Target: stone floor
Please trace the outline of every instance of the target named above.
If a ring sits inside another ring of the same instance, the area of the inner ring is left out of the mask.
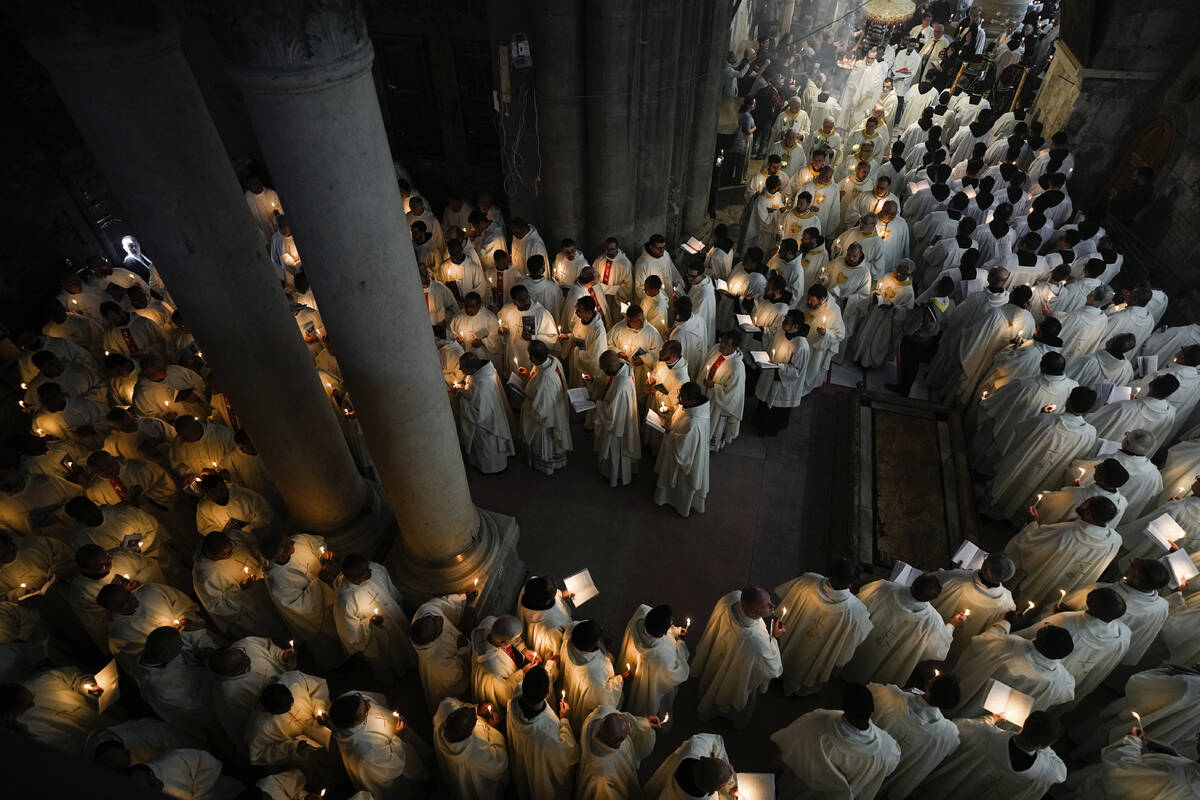
[[[793,414],[789,427],[778,438],[766,439],[743,427],[741,436],[713,459],[708,511],[683,519],[671,509],[653,504],[653,460],[646,456],[632,485],[611,489],[595,467],[591,435],[575,424],[575,451],[566,469],[552,476],[542,476],[516,457],[504,473],[490,477],[469,471],[473,496],[479,507],[516,516],[521,528],[520,551],[529,571],[562,577],[587,567],[601,593],[577,611],[575,617],[597,619],[617,649],[626,623],[638,604],[671,603],[680,624],[689,616],[695,625],[688,641],[693,650],[713,605],[724,593],[752,582],[771,588],[806,570],[823,571],[831,556],[850,554],[849,541],[829,534],[829,504],[825,501],[837,477],[828,468],[831,449],[839,447],[829,423],[835,404],[852,402],[852,394],[835,385],[810,396]],[[694,680],[681,689],[671,727],[643,766],[650,772],[683,738],[697,731],[723,733],[734,765],[740,771],[770,771],[775,751],[767,737],[799,715],[835,697],[786,698],[775,685],[763,698],[748,730],[737,733],[726,723],[701,724],[696,718]],[[754,400],[747,400],[747,417]]]

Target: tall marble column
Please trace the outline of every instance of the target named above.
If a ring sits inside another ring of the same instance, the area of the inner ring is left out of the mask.
[[[509,607],[523,571],[515,549],[516,520],[479,511],[472,502],[397,184],[371,70],[374,54],[358,0],[258,0],[242,5],[236,15],[233,76],[241,88],[269,168],[287,202],[291,225],[386,494],[400,527],[390,562],[398,585],[414,599],[470,587],[473,578],[481,578],[482,604]]]
[[[85,14],[56,27],[52,36],[28,35],[27,47],[49,72],[59,94],[151,257],[155,260],[224,391],[229,395],[299,528],[329,535],[335,547],[374,549],[383,532],[382,502],[358,473],[243,198],[241,188],[182,51],[174,22],[164,16],[131,22],[128,14],[115,14],[122,26],[108,25],[105,17]]]

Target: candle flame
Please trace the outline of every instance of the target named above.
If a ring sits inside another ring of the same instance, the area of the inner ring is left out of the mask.
[[[1028,605],[1026,609],[1026,613],[1027,613],[1035,608],[1036,604],[1036,603],[1032,600],[1028,602]]]
[[[1131,714],[1140,726],[1141,722],[1141,717],[1139,713],[1131,710]]]
[[[1060,595],[1060,602],[1065,599],[1066,591],[1066,590],[1061,588],[1059,589]]]
[[[294,648],[295,644],[294,643],[294,639],[289,639],[289,648]]]
[[[969,617],[971,613],[971,611],[969,608],[965,608],[962,613],[964,617]]]
[[[940,670],[935,668],[934,671],[934,675],[935,677],[939,677],[941,673],[940,674]]]
[[[660,725],[664,725],[668,723],[670,718],[670,712],[665,713],[660,721]]]

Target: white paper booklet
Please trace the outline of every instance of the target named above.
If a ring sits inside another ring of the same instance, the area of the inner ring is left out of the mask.
[[[575,412],[584,412],[596,408],[596,403],[590,397],[587,388],[583,387],[568,389],[568,398],[571,404],[572,408]]]
[[[593,581],[589,570],[587,568],[565,578],[564,583],[565,587],[572,596],[571,600],[576,609],[599,594]]]

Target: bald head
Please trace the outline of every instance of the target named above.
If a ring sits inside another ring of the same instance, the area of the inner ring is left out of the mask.
[[[613,712],[603,718],[597,736],[605,744],[615,749],[628,737],[632,729],[629,715],[619,712]]]
[[[774,609],[769,591],[759,586],[748,586],[742,589],[740,604],[742,611],[750,618],[758,619],[770,616]]]
[[[447,716],[442,725],[442,735],[451,743],[460,742],[470,737],[475,727],[477,719],[476,709],[470,705],[464,705]]]

